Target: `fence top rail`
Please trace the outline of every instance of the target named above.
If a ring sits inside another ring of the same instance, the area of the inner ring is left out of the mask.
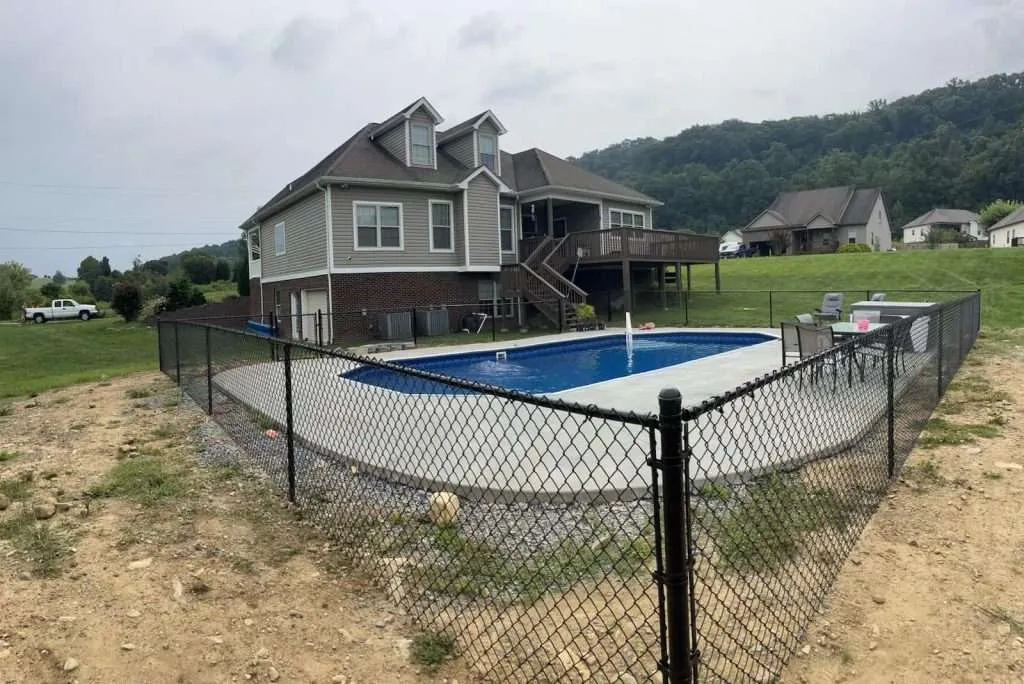
[[[658,416],[652,413],[627,412],[566,401],[475,382],[431,372],[371,357],[338,350],[328,350],[298,341],[270,338],[247,331],[193,321],[173,320],[164,323],[218,331],[232,335],[251,338],[260,342],[303,349],[322,357],[327,356],[375,367],[453,387],[470,390],[482,394],[530,405],[593,418],[603,419],[650,428],[657,428],[659,423]]]
[[[952,289],[930,288],[896,288],[874,287],[834,287],[832,288],[808,289],[777,289],[773,288],[763,289],[728,289],[724,288],[720,291],[691,289],[689,293],[706,294],[765,294],[769,293],[818,294],[829,292],[868,292],[927,293],[950,294],[965,294],[980,293],[981,289]]]
[[[887,325],[856,338],[852,338],[817,355],[788,365],[756,378],[720,395],[708,398],[699,404],[683,409],[683,421],[693,420],[712,411],[719,410],[734,400],[747,396],[760,389],[799,372],[824,357],[835,354],[845,354],[852,347],[875,343],[888,335]],[[906,317],[894,326],[907,328],[921,318],[957,308],[969,303],[976,302],[980,305],[980,291],[968,291],[972,293],[959,299],[935,304],[927,309]]]

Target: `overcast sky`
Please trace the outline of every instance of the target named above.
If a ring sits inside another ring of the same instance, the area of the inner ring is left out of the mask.
[[[116,268],[128,267],[135,254],[147,258],[237,237],[236,227],[254,208],[366,123],[381,120],[423,94],[451,124],[491,107],[509,130],[501,145],[512,151],[537,146],[559,155],[575,155],[628,138],[671,135],[694,124],[733,118],[756,120],[861,109],[873,98],[894,98],[942,84],[953,76],[970,79],[997,72],[1024,70],[1024,0],[568,0],[401,2],[390,0],[177,0],[163,3],[114,0],[0,0],[0,261],[19,259],[38,273],[73,272],[84,254],[108,255]]]

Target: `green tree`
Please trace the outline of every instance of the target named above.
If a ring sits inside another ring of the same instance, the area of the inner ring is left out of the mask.
[[[31,273],[23,264],[13,261],[0,263],[0,319],[9,319],[16,316],[21,307],[28,303],[33,277]]]
[[[181,263],[182,269],[191,282],[199,285],[212,283],[216,276],[216,264],[213,258],[205,254],[197,252],[194,252],[184,257]]]
[[[140,288],[136,283],[126,281],[122,281],[115,284],[113,288],[111,303],[113,310],[120,314],[126,321],[130,322],[136,320],[142,307],[142,292]]]
[[[248,260],[245,256],[235,261],[234,277],[237,287],[238,294],[244,297],[250,295],[250,282]]]
[[[218,281],[231,281],[231,271],[230,262],[225,259],[216,259],[214,280]]]
[[[188,280],[183,278],[170,283],[167,291],[165,311],[174,311],[178,309],[196,306],[206,303],[205,297],[201,291]]]
[[[52,281],[58,285],[62,285],[67,282],[67,278],[59,269],[52,275]]]
[[[112,271],[108,257],[104,256],[100,262],[101,271],[101,275],[109,277],[112,276]]]
[[[93,303],[96,301],[92,294],[88,284],[83,280],[75,280],[69,287],[69,296],[80,303]]]
[[[51,281],[44,284],[40,287],[40,292],[43,296],[45,298],[49,300],[57,299],[61,297],[62,290],[62,286],[55,281]]]
[[[987,228],[994,225],[1021,206],[1019,202],[1003,199],[999,199],[989,203],[983,207],[979,214],[980,218],[980,223]]]
[[[141,270],[164,276],[168,275],[169,271],[169,266],[166,260],[149,260],[141,265]]]
[[[77,270],[78,279],[83,281],[91,288],[93,283],[100,277],[104,275],[101,262],[91,255],[82,260]]]
[[[93,283],[90,288],[91,293],[97,301],[106,302],[110,302],[113,294],[113,288],[114,280],[109,276],[99,276]]]

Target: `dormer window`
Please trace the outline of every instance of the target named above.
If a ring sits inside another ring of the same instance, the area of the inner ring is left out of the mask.
[[[490,134],[478,133],[478,151],[480,164],[485,166],[494,173],[498,173],[497,160],[497,137]]]
[[[433,131],[431,125],[424,123],[414,122],[410,124],[410,163],[417,166],[433,166]]]

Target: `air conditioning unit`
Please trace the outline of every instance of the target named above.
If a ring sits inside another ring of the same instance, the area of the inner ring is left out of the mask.
[[[406,340],[412,338],[412,315],[410,311],[384,314],[377,317],[377,330],[379,338],[387,340]]]
[[[451,332],[449,311],[445,308],[439,309],[421,309],[416,311],[416,330],[418,335],[425,336],[445,335]]]

